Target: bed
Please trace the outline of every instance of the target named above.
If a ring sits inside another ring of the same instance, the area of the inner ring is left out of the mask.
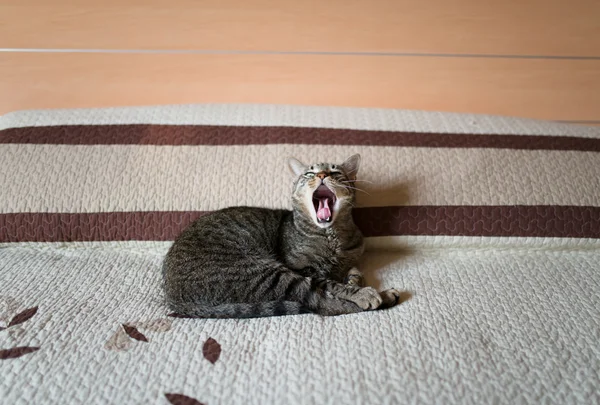
[[[600,402],[600,128],[504,117],[415,111],[320,107],[211,104],[71,110],[20,111],[0,116],[0,402],[8,404],[421,404],[591,404]],[[310,314],[275,318],[236,320],[186,319],[171,315],[162,301],[160,263],[174,237],[196,217],[234,204],[288,209],[292,178],[285,164],[289,155],[304,161],[341,161],[355,152],[362,154],[361,188],[353,218],[366,236],[367,250],[360,264],[369,284],[381,289],[394,287],[403,291],[400,305],[387,310],[325,318]]]

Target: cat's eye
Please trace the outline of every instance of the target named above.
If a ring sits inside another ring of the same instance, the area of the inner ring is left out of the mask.
[[[310,178],[315,177],[315,173],[313,172],[307,172],[303,175]]]

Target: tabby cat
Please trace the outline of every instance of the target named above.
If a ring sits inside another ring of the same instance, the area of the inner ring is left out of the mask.
[[[286,315],[310,312],[322,315],[340,315],[393,306],[398,302],[399,292],[391,288],[379,294],[373,287],[362,287],[362,275],[355,266],[364,249],[363,236],[354,223],[351,214],[355,196],[355,182],[361,158],[357,153],[341,164],[320,163],[307,166],[295,159],[289,159],[289,166],[296,177],[293,188],[292,201],[293,211],[286,210],[246,207],[226,208],[201,217],[184,230],[171,247],[163,263],[164,288],[168,306],[179,315],[206,318],[249,318]]]

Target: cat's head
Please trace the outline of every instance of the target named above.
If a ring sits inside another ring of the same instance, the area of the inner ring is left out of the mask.
[[[349,214],[355,199],[355,182],[360,162],[360,154],[355,154],[341,164],[325,163],[318,163],[307,165],[293,158],[289,158],[289,167],[297,178],[294,184],[292,199],[294,210],[302,213],[305,217],[310,218],[315,225],[321,228],[327,228],[333,225],[341,212]]]

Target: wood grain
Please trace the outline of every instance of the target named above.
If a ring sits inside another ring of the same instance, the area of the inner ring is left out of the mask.
[[[596,127],[600,127],[600,122],[571,122],[567,121],[563,123],[574,125],[591,126]]]
[[[172,55],[150,54],[50,54],[0,53],[0,95],[0,114],[17,109],[86,107],[215,102],[270,103],[399,108],[508,115],[557,120],[600,120],[600,61],[578,60],[483,59],[479,58],[395,57],[288,55]]]
[[[600,0],[506,0],[433,0],[425,1],[403,0],[254,0],[250,3],[244,0],[109,0],[94,2],[86,0],[0,0],[0,48],[196,49],[215,50],[262,50],[340,52],[417,52],[434,53],[587,56],[600,57]]]

